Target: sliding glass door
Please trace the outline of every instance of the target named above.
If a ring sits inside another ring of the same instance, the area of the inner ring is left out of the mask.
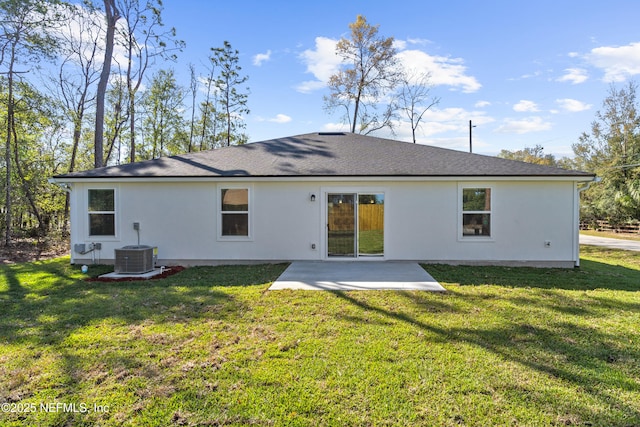
[[[328,222],[327,225],[327,248],[329,257],[356,257],[356,241],[355,237],[356,229],[356,218],[355,214],[356,210],[355,198],[355,194],[328,194],[327,215]]]
[[[384,193],[328,193],[327,198],[327,257],[380,257],[384,255]]]
[[[358,255],[367,257],[384,256],[384,194],[359,194],[358,197]]]

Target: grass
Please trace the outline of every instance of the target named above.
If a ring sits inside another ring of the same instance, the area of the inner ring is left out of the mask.
[[[358,252],[362,255],[382,255],[384,252],[384,234],[383,230],[360,230],[358,233]],[[336,255],[353,256],[355,241],[355,235],[353,231],[334,231],[330,233],[330,238],[328,242],[328,253]]]
[[[381,229],[377,229],[373,230],[359,230],[359,239],[358,246],[360,254],[381,255],[384,253],[384,231]]]
[[[78,267],[68,266],[68,258],[0,267],[0,405],[0,426],[120,425],[295,425],[539,425],[640,426],[640,254],[583,246],[582,268],[573,270],[426,265],[427,270],[449,290],[445,293],[375,291],[357,292],[265,291],[287,265],[191,268],[161,281],[109,283],[84,282]]]

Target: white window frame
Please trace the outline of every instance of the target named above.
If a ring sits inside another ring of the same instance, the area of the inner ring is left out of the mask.
[[[217,240],[222,241],[253,241],[253,212],[254,208],[253,203],[253,189],[251,185],[233,184],[218,184],[217,189]],[[248,220],[248,232],[247,236],[229,235],[222,235],[222,217],[225,213],[234,214],[247,214]],[[248,211],[222,211],[222,190],[238,190],[240,189],[247,190],[248,194]]]
[[[495,191],[493,185],[481,182],[466,182],[458,184],[458,214],[456,218],[458,225],[458,241],[465,242],[491,242],[495,241],[494,219],[495,199]],[[468,211],[464,211],[463,199],[464,190],[472,190],[475,189],[490,189],[490,210]],[[490,235],[464,235],[464,214],[489,214],[489,225]]]
[[[86,192],[86,235],[92,239],[98,238],[102,240],[117,240],[118,236],[119,224],[118,211],[119,213],[118,190],[114,187],[89,187]],[[89,206],[90,192],[97,190],[109,190],[113,191],[114,203],[114,211],[91,211]],[[113,214],[114,218],[114,235],[97,235],[91,234],[91,224],[90,217],[94,214]]]

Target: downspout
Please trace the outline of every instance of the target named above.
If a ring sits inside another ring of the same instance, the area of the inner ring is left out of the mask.
[[[574,231],[575,235],[574,240],[574,257],[575,267],[580,267],[579,246],[580,218],[580,196],[582,192],[588,190],[593,183],[597,183],[601,182],[601,178],[596,176],[590,181],[581,184],[577,184],[576,192],[574,193],[576,198],[574,205]]]

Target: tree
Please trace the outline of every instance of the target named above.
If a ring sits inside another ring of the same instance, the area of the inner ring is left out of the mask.
[[[72,124],[73,129],[71,158],[69,164],[68,172],[74,172],[78,148],[81,138],[85,116],[95,99],[94,86],[100,76],[100,68],[97,63],[98,45],[103,33],[102,26],[95,20],[94,8],[85,8],[79,5],[72,5],[66,19],[67,29],[61,31],[58,40],[62,56],[57,77],[58,91],[65,110]],[[77,27],[78,31],[74,31]]]
[[[242,115],[250,112],[247,106],[248,94],[249,88],[239,88],[248,80],[248,76],[240,76],[241,67],[238,65],[239,59],[239,51],[233,49],[228,41],[224,41],[224,46],[221,48],[212,48],[213,56],[210,58],[212,63],[220,69],[220,73],[214,84],[219,94],[219,101],[224,113],[226,133],[224,137],[227,146],[231,145],[232,141],[239,144],[245,143],[248,138],[240,131],[245,127]]]
[[[113,82],[106,95],[106,104],[110,108],[106,109],[105,124],[106,125],[105,136],[107,140],[107,153],[105,159],[105,163],[109,163],[114,149],[117,153],[116,164],[121,164],[122,158],[122,145],[123,133],[125,126],[129,119],[129,104],[127,100],[128,93],[125,80],[121,78],[116,78]],[[118,145],[116,149],[116,140]]]
[[[397,62],[393,37],[385,38],[378,35],[378,26],[371,26],[362,15],[358,15],[354,23],[349,24],[351,35],[350,39],[343,38],[336,44],[336,54],[341,57],[344,65],[337,73],[331,76],[328,84],[331,94],[325,97],[325,109],[330,112],[334,112],[338,108],[345,108],[344,120],[350,124],[351,132],[366,134],[385,127],[392,129],[395,110],[395,106],[392,102],[387,104],[381,114],[377,111],[383,98],[398,85],[401,74]]]
[[[404,74],[401,79],[401,87],[398,96],[398,106],[408,119],[411,126],[413,143],[416,144],[416,131],[420,126],[424,115],[427,111],[440,102],[440,98],[430,97],[430,74],[411,71]]]
[[[29,72],[29,70],[16,70],[17,65],[37,63],[42,57],[51,58],[55,48],[55,40],[44,30],[55,25],[55,18],[48,16],[47,2],[35,0],[5,0],[0,2],[0,24],[2,31],[0,38],[0,64],[7,70],[2,73],[7,75],[5,155],[5,244],[9,246],[11,242],[12,184],[12,162],[20,162],[19,151],[16,151],[15,159],[12,160],[12,148],[16,142],[16,132],[14,87],[17,75]]]
[[[162,0],[118,0],[118,6],[125,19],[125,23],[119,36],[119,40],[126,52],[126,78],[128,93],[129,130],[130,144],[129,150],[130,162],[134,162],[136,158],[136,133],[135,129],[136,117],[136,97],[144,78],[145,72],[157,57],[173,61],[177,58],[174,52],[182,50],[185,42],[175,39],[176,33],[175,27],[165,31],[162,19]]]
[[[612,222],[620,222],[632,219],[640,220],[640,116],[638,112],[638,101],[636,97],[637,84],[630,81],[626,87],[619,89],[612,85],[607,96],[603,102],[603,109],[597,112],[589,133],[585,132],[579,137],[579,142],[573,145],[576,167],[595,173],[603,179],[600,184],[592,186],[585,194],[585,209],[590,215],[599,219],[607,218]]]
[[[96,95],[96,110],[94,142],[94,161],[95,169],[104,166],[104,142],[104,126],[105,104],[105,98],[107,90],[107,85],[109,80],[114,46],[115,33],[117,20],[120,18],[120,14],[115,4],[115,0],[104,0],[105,16],[107,26],[105,38],[105,47],[104,58]]]
[[[161,70],[153,75],[150,87],[144,99],[146,114],[144,124],[146,139],[151,145],[149,158],[156,158],[167,154],[171,155],[184,152],[188,145],[188,135],[185,131],[185,122],[180,112],[184,109],[183,104],[185,96],[184,89],[178,86],[173,70]]]
[[[61,29],[58,39],[62,58],[58,74],[55,78],[55,82],[58,87],[57,91],[65,112],[72,124],[73,131],[70,157],[67,172],[74,172],[76,165],[76,161],[87,114],[95,100],[95,93],[94,86],[100,75],[100,68],[97,62],[99,50],[99,42],[102,37],[103,26],[96,18],[95,8],[91,7],[86,8],[79,5],[70,5],[66,15],[66,27]],[[69,207],[69,193],[66,193],[65,202],[64,217],[68,219]],[[66,219],[63,232],[66,233]]]
[[[190,128],[188,150],[186,151],[191,152],[193,149],[193,144],[195,128],[195,118],[197,97],[198,85],[198,79],[196,73],[195,67],[193,64],[189,64],[190,78],[190,89],[192,101],[191,106],[191,111]]]
[[[205,79],[206,92],[204,101],[200,105],[200,138],[199,151],[207,149],[214,148],[218,142],[218,128],[222,118],[218,112],[218,94],[215,87],[216,77],[216,64],[213,56],[209,56],[209,64],[208,73]]]
[[[556,160],[554,155],[550,154],[544,154],[544,149],[541,145],[537,145],[532,148],[526,146],[523,150],[511,151],[503,149],[498,155],[498,157],[542,165],[553,166],[560,166]]]

